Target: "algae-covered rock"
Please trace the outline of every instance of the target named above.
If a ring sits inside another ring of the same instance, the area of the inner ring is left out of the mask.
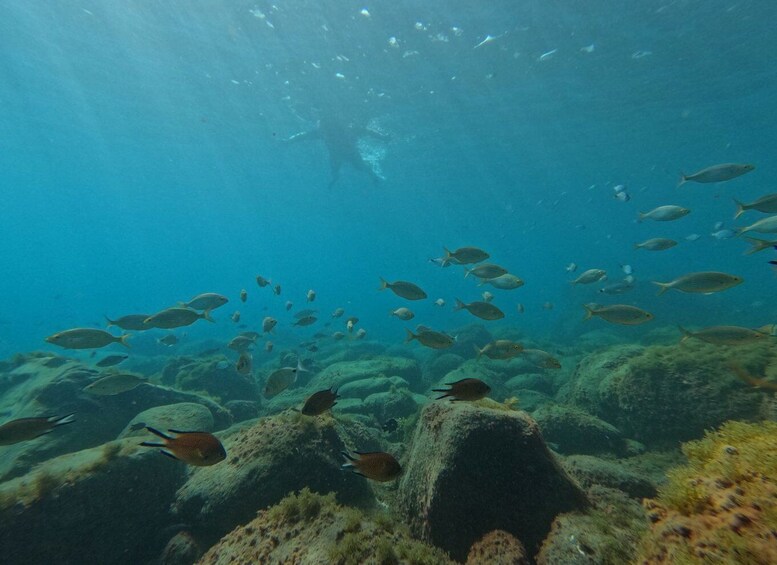
[[[424,366],[424,380],[428,383],[436,382],[447,374],[460,366],[465,360],[463,356],[447,352],[442,352],[429,360]],[[467,357],[472,356],[468,353]]]
[[[259,513],[256,518],[225,536],[198,561],[198,565],[226,565],[238,563],[298,563],[308,565],[353,565],[398,563],[440,565],[455,565],[443,552],[411,538],[406,528],[395,524],[387,517],[368,518],[358,510],[338,505],[333,494],[319,495],[306,488],[297,494],[291,494],[276,505]]]
[[[158,561],[158,565],[190,565],[198,560],[202,556],[203,551],[199,544],[189,532],[181,531],[171,538],[165,547]]]
[[[214,428],[214,422],[212,414],[208,409],[200,404],[192,403],[178,403],[170,405],[157,406],[141,412],[131,420],[120,434],[119,438],[134,436],[149,436],[145,429],[146,425],[163,431],[173,429],[184,431],[200,431],[211,432]]]
[[[363,407],[366,412],[374,416],[382,422],[392,418],[398,419],[406,417],[416,412],[419,408],[419,404],[413,394],[406,389],[402,390],[390,391],[372,394],[363,400]]]
[[[397,376],[389,377],[375,377],[349,382],[340,387],[337,391],[341,398],[359,398],[366,399],[369,395],[377,393],[387,392],[393,389],[409,388],[409,384],[407,380]]]
[[[505,385],[511,392],[520,389],[527,389],[536,391],[548,395],[553,395],[553,379],[548,375],[536,373],[527,373],[514,376],[506,381]]]
[[[367,379],[392,377],[397,376],[402,378],[414,388],[422,388],[421,381],[421,372],[417,361],[403,357],[378,356],[370,359],[332,363],[314,377],[307,386],[312,391],[330,388],[340,389],[347,383]]]
[[[423,409],[413,440],[409,460],[399,488],[398,501],[402,513],[416,535],[449,552],[454,559],[464,560],[472,544],[492,530],[504,530],[521,540],[531,552],[536,550],[557,514],[586,506],[585,496],[560,467],[545,445],[537,425],[527,414],[504,407],[497,410],[463,403],[431,403]]]
[[[3,447],[3,456],[0,460],[0,478],[7,479],[25,474],[36,464],[52,457],[93,447],[114,439],[120,434],[130,420],[140,412],[155,406],[186,402],[201,404],[211,412],[216,429],[221,429],[231,424],[231,417],[227,411],[211,399],[193,393],[179,391],[149,383],[140,385],[131,390],[111,396],[94,396],[83,391],[84,387],[100,376],[99,372],[75,360],[49,354],[20,354],[0,377],[0,423],[18,418],[75,414],[75,422],[36,439]]]
[[[550,533],[544,541],[536,559],[537,565],[621,565],[633,562],[637,544],[648,524],[646,515],[640,504],[621,491],[598,486],[594,486],[586,491],[592,504],[585,512],[573,512],[562,514],[555,519]]]
[[[689,340],[681,345],[648,347],[620,346],[590,355],[580,363],[573,379],[561,389],[559,396],[614,425],[626,435],[651,446],[661,446],[700,437],[706,429],[715,427],[729,419],[757,419],[764,399],[763,393],[739,381],[727,366],[731,361],[747,366],[760,364],[771,344],[725,348]]]
[[[0,484],[0,545],[5,563],[80,565],[87,561],[95,563],[146,563],[156,556],[165,540],[155,543],[158,531],[171,523],[168,511],[176,490],[183,481],[186,470],[185,465],[162,456],[155,450],[139,447],[135,439],[113,441],[101,446],[51,459],[24,476]]]
[[[584,488],[588,488],[594,485],[599,485],[620,490],[634,498],[640,499],[655,496],[656,486],[649,479],[630,470],[622,464],[619,460],[603,459],[588,455],[573,455],[563,459],[562,464],[565,470]]]
[[[559,451],[566,454],[578,453],[583,454],[592,454],[604,452],[621,453],[625,447],[621,432],[610,424],[576,407],[554,404],[541,406],[533,414],[546,440],[556,445]]]
[[[777,437],[777,422],[750,424],[732,421],[725,424],[717,431],[708,432],[702,440],[689,442],[682,447],[689,463],[668,472],[668,483],[660,487],[658,499],[645,501],[652,525],[640,544],[639,561],[646,563],[743,563],[761,565],[777,563]]]
[[[544,394],[534,390],[522,389],[516,389],[511,391],[512,397],[517,398],[517,406],[524,411],[531,413],[546,405],[555,404],[552,398]]]
[[[290,411],[282,414],[261,419],[257,423],[226,436],[223,442],[228,458],[217,465],[196,469],[177,494],[174,509],[180,520],[192,526],[192,532],[206,544],[212,543],[239,524],[249,521],[258,510],[278,502],[288,493],[306,487],[321,492],[336,492],[339,499],[345,503],[363,503],[372,497],[367,482],[340,471],[340,452],[346,449],[344,428],[358,425],[347,421],[337,423],[329,416],[312,418]],[[370,446],[358,447],[369,451]]]
[[[222,401],[235,400],[253,400],[259,397],[261,391],[250,375],[245,376],[238,373],[234,362],[225,362],[227,358],[204,358],[178,357],[170,360],[162,373],[162,382],[171,385],[180,390],[197,391],[206,391],[209,395]]]
[[[513,536],[506,532],[497,530],[487,534],[471,547],[465,565],[529,565],[531,562],[521,542]]]

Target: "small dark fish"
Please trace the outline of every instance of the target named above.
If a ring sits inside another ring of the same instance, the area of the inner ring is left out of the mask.
[[[294,318],[297,319],[313,316],[317,313],[317,310],[313,309],[305,309],[294,314]]]
[[[174,345],[178,343],[179,339],[173,334],[169,334],[164,337],[157,340],[159,344],[161,344],[169,347]]]
[[[290,311],[293,307],[293,303],[291,301],[287,301],[285,305],[285,309],[286,311]]]
[[[145,428],[146,425],[145,422],[138,422],[130,426],[129,430],[132,431],[137,431],[141,429]]]
[[[303,415],[312,416],[317,416],[332,408],[339,397],[336,390],[330,388],[325,390],[319,391],[307,398],[301,411]]]
[[[355,451],[357,458],[347,452],[342,452],[342,455],[348,460],[340,467],[344,470],[352,469],[354,473],[375,481],[382,482],[390,481],[398,477],[402,473],[402,468],[396,459],[390,454],[383,452],[361,452]]]
[[[449,397],[454,401],[474,401],[484,398],[492,389],[484,382],[475,378],[466,378],[452,383],[445,383],[450,389],[431,389],[435,392],[445,393],[435,400],[440,400]]]
[[[268,279],[266,279],[260,275],[256,275],[256,281],[259,287],[265,287],[271,284],[271,281]]]
[[[63,417],[56,416],[52,417],[26,418],[19,419],[8,422],[0,426],[0,445],[10,445],[24,441],[31,440],[53,431],[56,427],[74,422],[74,414],[70,414]]]
[[[220,441],[212,434],[205,432],[189,432],[169,430],[177,436],[173,437],[147,426],[148,431],[161,438],[164,442],[142,442],[140,446],[164,448],[159,451],[168,457],[179,460],[194,466],[208,466],[216,464],[226,458],[226,452]]]
[[[281,294],[281,286],[280,284],[276,284],[273,288],[273,292],[276,296]]]
[[[398,421],[394,418],[391,418],[384,422],[381,427],[387,433],[392,433],[398,429],[399,425]]]
[[[247,301],[248,295],[247,290],[243,289],[242,289],[240,293],[240,298],[241,302],[245,303]]]
[[[317,317],[313,316],[307,316],[297,320],[293,325],[296,326],[302,326],[300,327],[308,326],[316,322],[317,321]]]
[[[306,347],[306,350],[310,352],[314,352],[314,353],[319,351],[319,347],[315,344],[312,344]]]
[[[246,375],[250,373],[252,368],[252,358],[251,354],[247,351],[243,351],[240,355],[238,360],[236,364],[236,371],[242,375]]]
[[[105,357],[96,363],[96,366],[101,367],[107,367],[114,366],[126,360],[129,356],[125,354],[116,354]]]

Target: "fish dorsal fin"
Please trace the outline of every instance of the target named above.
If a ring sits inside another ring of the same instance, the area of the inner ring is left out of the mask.
[[[199,434],[206,433],[208,432],[196,431],[186,431],[171,429],[169,429],[170,432],[178,434],[192,434],[197,433]]]

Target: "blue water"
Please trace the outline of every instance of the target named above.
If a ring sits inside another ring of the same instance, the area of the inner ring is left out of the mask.
[[[232,303],[218,312],[216,327],[201,322],[186,331],[201,337],[234,335],[227,316],[239,307],[250,327],[270,312],[286,323],[285,300],[303,309],[306,290],[315,288],[323,315],[340,306],[359,316],[370,335],[390,343],[402,341],[404,324],[386,314],[403,301],[377,290],[379,278],[414,280],[428,291],[431,300],[415,305],[416,321],[448,330],[476,319],[450,310],[454,297],[475,301],[482,291],[456,267],[440,269],[426,261],[448,248],[476,244],[527,283],[510,292],[492,290],[509,323],[533,335],[567,342],[586,331],[609,326],[599,319],[582,325],[582,302],[634,303],[657,315],[652,325],[765,324],[777,320],[771,250],[744,258],[745,242],[709,238],[715,222],[744,226],[761,216],[752,211],[734,223],[732,196],[748,201],[775,190],[775,101],[777,36],[772,32],[777,6],[767,1],[706,1],[358,2],[226,2],[77,2],[8,0],[0,8],[0,256],[5,274],[0,279],[0,355],[47,347],[42,338],[65,328],[103,324],[101,316],[156,311],[205,291],[227,293]],[[280,140],[313,127],[321,116],[373,126],[391,135],[379,164],[386,181],[375,187],[365,173],[345,166],[340,180],[330,191],[326,147],[318,140],[287,145]],[[746,283],[713,297],[670,293],[658,299],[650,280],[667,280],[694,270],[721,270],[744,276]],[[572,288],[564,268],[569,263],[607,269],[617,281],[621,264],[633,265],[639,288],[623,297],[602,297],[597,286]],[[680,173],[730,161],[755,163],[756,171],[724,184],[675,187]],[[674,223],[635,223],[637,213],[664,204],[681,204],[694,212]],[[679,247],[659,254],[632,250],[632,243],[660,236],[681,240]],[[283,284],[281,298],[255,286],[256,273]],[[613,198],[612,186],[625,183],[633,199],[625,204]],[[249,290],[249,304],[237,305],[240,288]],[[443,311],[430,303],[439,296],[449,304]],[[693,232],[703,236],[693,243],[682,239]]]

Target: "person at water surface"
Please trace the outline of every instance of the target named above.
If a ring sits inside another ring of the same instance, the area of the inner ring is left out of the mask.
[[[328,185],[330,189],[338,182],[343,165],[348,162],[355,170],[367,173],[376,185],[383,180],[376,172],[373,165],[365,159],[359,147],[360,138],[368,137],[387,142],[391,136],[358,124],[328,116],[319,120],[313,129],[296,133],[283,141],[288,142],[297,142],[305,140],[321,140],[326,147],[329,157],[331,172],[330,181]]]

